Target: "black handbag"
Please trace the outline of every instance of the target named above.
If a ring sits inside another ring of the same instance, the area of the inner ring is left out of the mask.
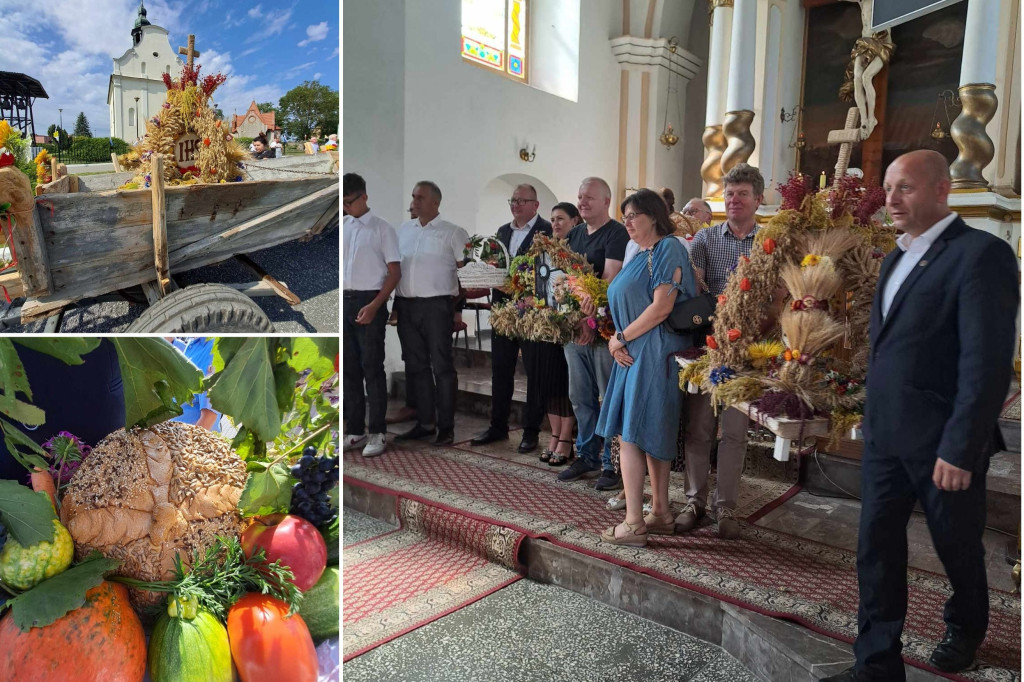
[[[716,297],[706,291],[708,286],[698,277],[698,284],[705,293],[699,293],[692,298],[681,301],[677,301],[665,323],[671,332],[679,334],[694,334],[695,342],[699,336],[703,340],[704,330],[710,330],[713,324],[716,302]],[[648,267],[650,275],[653,279],[653,248],[648,253]]]

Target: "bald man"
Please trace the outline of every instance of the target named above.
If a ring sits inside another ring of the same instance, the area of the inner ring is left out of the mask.
[[[681,212],[684,216],[697,220],[700,225],[709,225],[713,218],[713,213],[711,208],[707,201],[696,197],[689,200]]]
[[[860,602],[854,666],[828,681],[905,680],[900,637],[907,611],[907,527],[915,502],[920,503],[953,591],[942,612],[947,632],[930,657],[930,665],[949,673],[970,668],[988,625],[988,595],[983,543],[986,474],[994,443],[998,415],[1008,390],[1019,299],[1016,258],[1011,248],[999,238],[969,226],[947,206],[951,183],[946,160],[935,151],[915,151],[897,158],[887,169],[884,183],[888,211],[902,234],[882,265],[872,311],[862,467],[862,505],[857,558]]]

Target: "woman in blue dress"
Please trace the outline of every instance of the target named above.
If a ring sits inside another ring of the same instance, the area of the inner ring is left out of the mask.
[[[596,432],[606,439],[621,435],[620,465],[626,499],[625,523],[606,529],[600,539],[614,545],[645,546],[649,533],[672,535],[675,521],[669,507],[668,488],[671,462],[675,456],[682,396],[678,383],[678,369],[672,355],[690,346],[690,336],[675,334],[664,323],[675,305],[696,295],[695,281],[686,250],[677,239],[667,237],[675,231],[663,199],[652,190],[642,189],[625,199],[621,207],[629,237],[640,245],[640,253],[627,263],[608,288],[609,306],[617,332],[608,347],[615,361],[603,401]],[[653,512],[643,516],[645,472],[650,472],[653,496]]]

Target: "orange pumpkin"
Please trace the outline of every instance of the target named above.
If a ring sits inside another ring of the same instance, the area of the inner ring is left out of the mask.
[[[0,620],[0,669],[0,680],[14,682],[141,682],[145,677],[147,645],[141,622],[130,606],[127,588],[122,584],[105,581],[87,592],[83,606],[65,615],[50,625],[22,633],[9,613]]]
[[[706,335],[706,344],[708,348],[713,349],[717,349],[718,345],[713,335]]]
[[[766,254],[772,254],[775,248],[776,244],[775,240],[771,238],[765,238],[762,245],[763,249]]]

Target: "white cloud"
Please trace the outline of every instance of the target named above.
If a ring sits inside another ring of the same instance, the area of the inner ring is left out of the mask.
[[[298,43],[298,47],[304,47],[305,45],[325,39],[328,33],[328,26],[326,21],[314,25],[308,26],[306,30],[307,39]]]
[[[269,12],[264,18],[263,24],[264,32],[266,36],[281,34],[286,27],[292,13],[291,9],[274,12]]]
[[[254,53],[262,49],[261,47],[254,47],[244,51],[238,56],[243,57],[244,57]]]
[[[328,57],[327,60],[331,60],[339,55],[340,50],[338,49],[340,48],[336,46],[332,52]]]
[[[261,5],[257,5],[248,11],[248,16],[255,19],[261,17]]]
[[[313,80],[319,80],[322,74],[320,72],[316,72],[313,76]]]

